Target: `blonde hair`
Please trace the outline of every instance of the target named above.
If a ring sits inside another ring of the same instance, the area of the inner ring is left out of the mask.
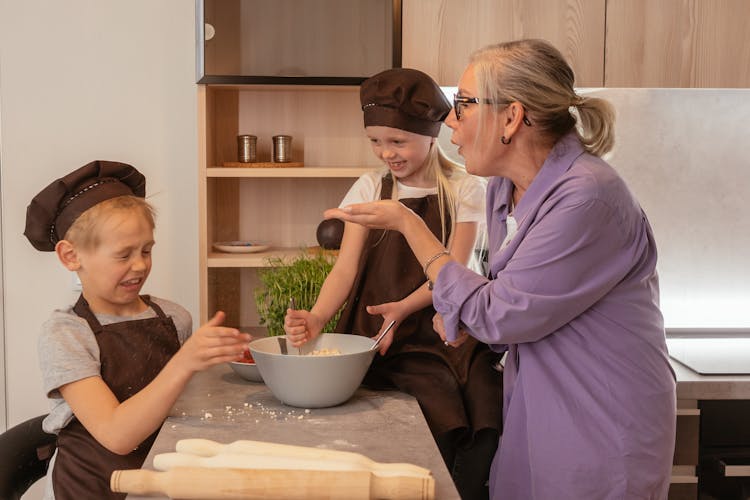
[[[614,144],[614,109],[608,101],[600,98],[579,96],[574,89],[574,73],[560,52],[546,40],[524,39],[484,47],[471,55],[470,62],[474,69],[480,95],[490,100],[497,106],[504,106],[516,101],[522,104],[532,124],[554,142],[574,128],[588,153],[600,156],[611,150]]]
[[[450,179],[457,171],[465,172],[464,167],[447,156],[435,137],[424,163],[428,178],[435,180],[437,191],[438,205],[441,223],[441,243],[447,247],[449,236],[446,214],[450,215],[451,226],[450,235],[454,232],[456,221],[458,198],[450,183]],[[398,200],[398,196],[396,178],[390,173],[393,182],[392,199]]]
[[[155,209],[143,198],[130,195],[126,195],[108,199],[97,204],[83,212],[73,223],[67,231],[64,238],[77,246],[86,249],[96,249],[100,243],[101,236],[99,228],[104,221],[119,211],[126,211],[143,216],[153,230],[155,226]]]

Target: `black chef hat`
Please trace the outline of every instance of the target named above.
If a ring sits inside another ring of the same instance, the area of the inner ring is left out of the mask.
[[[133,167],[124,163],[98,160],[90,163],[54,181],[33,198],[27,209],[25,235],[36,249],[43,251],[53,251],[57,242],[62,239],[75,220],[86,210],[105,200],[125,195],[132,195],[145,198],[145,177]]]
[[[418,70],[405,68],[394,68],[379,73],[362,82],[360,90],[360,99],[364,115],[364,126],[386,126],[434,137],[438,136],[441,124],[450,111],[451,106],[438,85],[430,76]]]

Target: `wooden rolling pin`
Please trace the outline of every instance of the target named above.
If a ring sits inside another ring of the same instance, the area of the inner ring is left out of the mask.
[[[363,500],[369,499],[420,500],[434,500],[434,481],[432,477],[406,477],[390,476],[380,477],[368,471],[336,471],[237,469],[218,468],[214,469],[182,467],[177,467],[165,472],[157,472],[146,470],[117,470],[112,473],[110,485],[113,492],[147,495],[160,494],[183,499],[284,499],[288,500],[317,499]]]
[[[349,468],[357,468],[382,475],[393,474],[391,475],[422,477],[431,475],[429,469],[406,463],[380,463],[358,453],[264,442],[259,441],[241,440],[226,444],[204,439],[184,439],[177,442],[175,451],[205,457],[211,457],[226,454],[236,455],[241,454],[265,457],[284,457],[297,458],[321,462],[326,461],[342,462],[349,464]],[[155,457],[154,466],[158,469],[167,470],[158,465]]]

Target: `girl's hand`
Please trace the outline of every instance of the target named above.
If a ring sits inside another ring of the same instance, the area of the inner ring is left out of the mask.
[[[326,323],[316,315],[306,310],[300,310],[288,309],[284,321],[284,329],[287,335],[287,339],[294,347],[298,347],[310,340],[315,339],[321,332]]]
[[[459,335],[456,340],[451,342],[447,340],[444,324],[442,317],[439,313],[436,313],[433,318],[433,328],[440,337],[443,342],[448,346],[456,348],[463,344],[467,340],[469,336],[468,332],[463,329],[459,329]]]
[[[381,355],[385,355],[387,351],[393,342],[395,332],[405,316],[402,310],[401,302],[390,302],[366,307],[367,312],[372,315],[382,315],[383,323],[375,336],[371,337],[374,339],[384,330],[391,321],[395,321],[394,325],[381,341],[378,351]]]
[[[336,218],[361,225],[368,228],[379,228],[395,230],[401,232],[405,220],[409,217],[417,217],[412,210],[396,200],[381,200],[377,201],[350,205],[346,207],[330,209],[324,212],[324,218],[329,219]]]
[[[191,372],[196,372],[221,363],[240,360],[252,337],[248,334],[242,333],[235,328],[221,326],[225,319],[225,312],[219,311],[206,323],[193,333],[174,356],[178,363]]]

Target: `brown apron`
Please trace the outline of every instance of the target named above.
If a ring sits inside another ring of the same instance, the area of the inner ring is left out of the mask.
[[[156,312],[158,317],[101,325],[81,295],[73,309],[76,314],[86,320],[94,333],[100,350],[101,376],[120,402],[130,398],[151,382],[180,347],[176,328],[173,321],[147,296],[141,296],[142,300]],[[54,492],[56,500],[105,499],[123,499],[126,494],[112,493],[108,484],[113,470],[140,468],[158,433],[158,429],[128,455],[118,455],[109,451],[96,441],[77,419],[73,418],[71,422],[59,432],[53,475]]]
[[[433,434],[437,435],[460,428],[476,431],[487,428],[499,430],[501,419],[501,376],[492,366],[498,357],[485,345],[471,337],[458,348],[447,347],[433,329],[432,321],[435,311],[431,305],[406,317],[394,334],[394,341],[385,356],[376,356],[365,380],[366,384],[378,388],[395,387],[414,396],[418,401]],[[376,335],[383,323],[383,316],[367,314],[366,306],[401,300],[426,282],[421,266],[402,235],[395,231],[371,230],[361,256],[357,276],[335,331],[370,336]],[[441,227],[437,195],[399,200],[423,219],[433,233],[440,239]],[[381,199],[391,199],[393,178],[387,174],[382,179]]]

